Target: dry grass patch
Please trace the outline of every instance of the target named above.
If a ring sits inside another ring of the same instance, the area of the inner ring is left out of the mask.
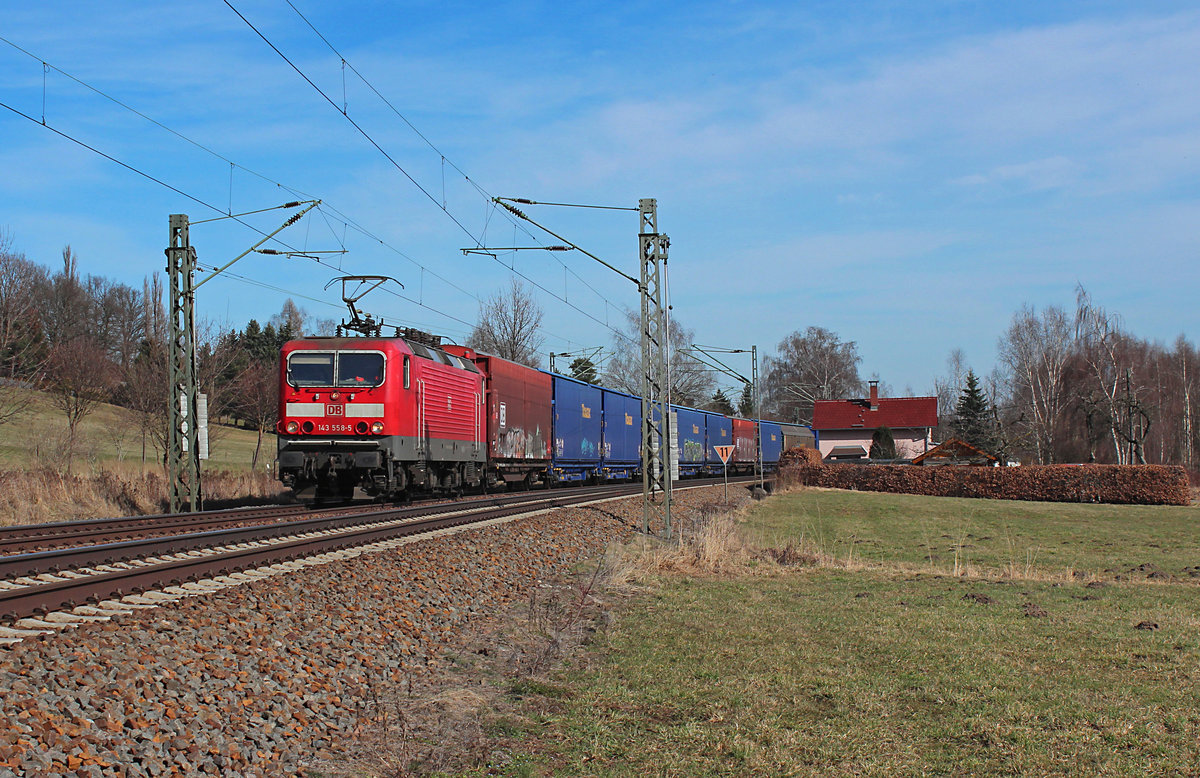
[[[630,544],[610,551],[609,564],[614,571],[613,581],[639,582],[657,574],[730,575],[746,573],[753,566],[755,554],[730,511],[737,511],[736,506],[710,502],[704,506],[697,517],[677,527],[675,539],[671,541],[642,537]]]
[[[141,472],[139,468],[114,466],[85,475],[67,475],[54,470],[0,471],[0,525],[30,524],[91,518],[164,513],[168,508],[167,481],[160,472]],[[206,508],[219,508],[279,502],[289,493],[266,472],[217,472],[204,474]]]

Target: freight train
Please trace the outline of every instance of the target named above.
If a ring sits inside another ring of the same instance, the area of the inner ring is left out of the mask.
[[[281,349],[277,475],[304,500],[329,501],[353,499],[356,488],[372,498],[400,498],[416,492],[458,493],[467,488],[535,487],[567,482],[597,482],[635,479],[641,477],[642,399],[623,392],[531,368],[461,346],[445,345],[423,333],[404,329],[392,337],[317,337],[290,341]],[[699,409],[671,406],[679,477],[722,473],[722,464],[713,446],[734,445],[728,465],[730,474],[754,472],[761,433],[763,469],[771,471],[785,448],[817,445],[810,427],[733,417]]]

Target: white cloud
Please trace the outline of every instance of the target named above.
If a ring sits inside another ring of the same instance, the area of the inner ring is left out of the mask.
[[[1170,18],[1084,22],[960,39],[914,57],[878,60],[861,75],[804,67],[751,83],[726,82],[670,83],[663,90],[671,96],[614,94],[531,131],[526,126],[513,144],[536,150],[548,167],[571,179],[600,185],[638,166],[662,177],[685,176],[703,183],[740,178],[771,188],[788,185],[796,173],[809,179],[891,177],[915,167],[949,170],[943,180],[984,174],[989,180],[1025,179],[1032,189],[1063,186],[1083,172],[1116,184],[1128,171],[1122,160],[1106,152],[1167,133],[1183,144],[1200,138],[1200,96],[1190,82],[1200,67],[1200,15],[1186,14]],[[1174,168],[1167,159],[1155,159],[1162,176],[1172,177]],[[967,167],[989,158],[995,161],[982,173]],[[1049,152],[1029,160],[1030,149]]]
[[[986,173],[969,175],[957,179],[951,183],[969,186],[982,186],[998,184],[1014,185],[1027,190],[1040,190],[1060,188],[1077,182],[1083,170],[1081,165],[1063,156],[1056,156],[1048,158],[1014,164],[997,166]]]

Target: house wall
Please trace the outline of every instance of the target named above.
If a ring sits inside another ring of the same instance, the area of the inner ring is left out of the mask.
[[[874,430],[860,429],[850,430],[819,430],[819,448],[822,458],[826,457],[836,446],[860,445],[869,452]],[[933,446],[929,442],[931,428],[910,428],[908,429],[891,429],[896,445],[899,458],[910,458],[920,455]]]

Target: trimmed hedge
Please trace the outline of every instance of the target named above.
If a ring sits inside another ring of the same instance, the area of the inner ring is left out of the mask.
[[[781,458],[779,475],[780,485],[803,485],[844,489],[926,495],[1016,500],[1124,504],[1154,504],[1189,505],[1191,501],[1189,482],[1185,469],[1178,466],[1144,465],[1129,466],[1109,465],[990,467],[823,464],[815,463],[810,455],[789,452]]]

